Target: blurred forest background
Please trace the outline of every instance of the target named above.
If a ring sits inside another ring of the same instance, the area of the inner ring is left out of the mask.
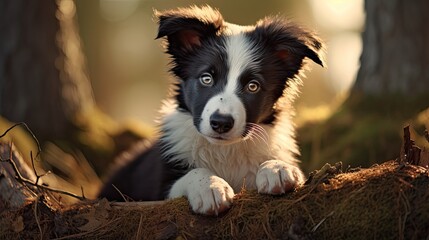
[[[423,132],[429,125],[429,18],[425,12],[429,4],[423,0],[413,2],[382,0],[367,1],[359,0],[305,0],[228,1],[112,0],[71,0],[31,1],[17,0],[0,2],[0,134],[15,122],[26,122],[41,142],[44,150],[37,164],[41,171],[51,170],[57,174],[43,178],[79,193],[81,185],[86,187],[89,197],[93,197],[103,178],[107,175],[112,160],[139,140],[153,136],[157,111],[166,95],[171,78],[167,71],[168,59],[161,46],[161,42],[154,40],[158,26],[153,18],[153,11],[186,6],[208,4],[220,10],[226,21],[247,26],[268,15],[283,15],[316,31],[327,45],[326,57],[327,68],[311,65],[300,96],[295,105],[297,110],[298,141],[302,151],[301,157],[305,171],[309,172],[327,163],[342,162],[353,167],[364,166],[396,158],[400,151],[402,126],[411,124],[416,141],[425,147]],[[35,148],[34,143],[23,130],[13,130],[4,140],[13,140],[21,152],[26,153]]]

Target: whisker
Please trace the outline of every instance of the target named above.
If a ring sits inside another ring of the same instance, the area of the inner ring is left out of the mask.
[[[269,136],[266,130],[261,126],[257,124],[253,123],[247,123],[247,125],[248,129],[246,129],[246,133],[252,141],[254,143],[256,142],[253,140],[257,139],[262,142],[269,147]]]
[[[269,146],[269,144],[267,140],[260,135],[259,134],[255,134],[256,139],[257,138],[264,143],[265,143],[265,145]]]
[[[256,128],[254,128],[254,132],[255,132],[261,135],[261,137],[262,137],[267,140],[269,140],[269,136],[268,135],[264,129]]]
[[[260,134],[268,141],[269,140],[269,136],[267,132],[264,128],[257,124],[252,123],[248,125],[252,126],[251,127],[251,129]]]
[[[266,130],[261,126],[257,124],[253,124],[252,127],[253,125],[255,129],[260,130],[260,133],[261,131],[263,135],[264,133],[264,137],[265,135],[268,140],[269,136]]]

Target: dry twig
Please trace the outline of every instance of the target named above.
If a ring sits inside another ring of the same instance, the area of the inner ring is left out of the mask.
[[[30,150],[30,153],[33,170],[36,177],[36,181],[34,182],[26,178],[22,175],[13,159],[13,151],[12,143],[9,144],[9,159],[3,159],[0,155],[0,162],[6,162],[10,163],[15,173],[15,178],[18,182],[36,187],[37,189],[41,189],[57,193],[62,194],[76,198],[80,200],[84,200],[86,199],[83,193],[83,188],[82,191],[82,196],[77,195],[69,192],[57,189],[52,188],[48,186],[39,184],[39,179],[44,176],[45,176],[51,172],[49,171],[41,175],[38,175],[35,169],[34,164],[34,159]],[[41,147],[39,142],[35,135],[25,123],[17,123],[12,126],[5,131],[0,137],[1,138],[3,137],[10,131],[14,128],[21,125],[24,126],[27,131],[31,134],[37,145],[38,151],[36,158],[40,155],[41,151]]]

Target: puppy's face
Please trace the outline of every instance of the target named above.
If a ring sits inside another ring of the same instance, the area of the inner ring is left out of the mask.
[[[322,44],[311,34],[294,25],[277,18],[261,20],[254,26],[238,26],[224,22],[221,15],[216,11],[208,7],[198,8],[189,8],[157,13],[160,23],[158,38],[166,36],[168,44],[167,51],[172,57],[172,71],[180,80],[178,88],[177,97],[180,109],[191,114],[196,128],[202,135],[212,143],[225,144],[235,143],[244,139],[253,131],[258,131],[257,124],[262,123],[269,124],[274,122],[277,110],[275,106],[288,84],[299,72],[302,67],[304,58],[307,57],[321,65],[323,65],[317,53]]]

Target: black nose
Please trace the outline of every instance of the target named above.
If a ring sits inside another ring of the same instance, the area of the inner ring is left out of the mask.
[[[218,133],[223,133],[227,132],[232,129],[234,124],[234,120],[232,116],[230,115],[221,114],[217,112],[214,112],[210,117],[210,124],[212,128],[212,129]]]

